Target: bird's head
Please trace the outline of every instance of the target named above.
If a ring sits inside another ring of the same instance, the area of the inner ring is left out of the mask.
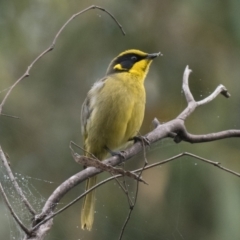
[[[160,53],[154,53],[150,54],[143,52],[139,50],[132,49],[123,52],[118,55],[117,57],[112,60],[107,70],[107,75],[109,75],[115,73],[123,72],[127,72],[138,75],[146,75],[149,69],[149,67],[153,59],[162,54]]]

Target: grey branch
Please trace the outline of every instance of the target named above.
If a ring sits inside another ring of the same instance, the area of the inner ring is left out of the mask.
[[[240,137],[240,130],[235,129],[231,130],[229,130],[213,133],[201,135],[196,135],[188,133],[185,128],[183,128],[179,131],[178,136],[179,138],[180,136],[180,140],[183,140],[187,142],[194,143],[198,143],[214,141],[223,139],[227,138]],[[175,141],[177,138],[178,137],[175,137]],[[178,142],[177,140],[176,142]]]
[[[232,137],[240,137],[240,130],[229,130],[216,133],[201,135],[195,135],[188,133],[184,124],[185,119],[190,116],[193,111],[199,106],[207,103],[213,100],[221,93],[225,96],[229,96],[226,88],[221,85],[208,97],[198,102],[195,101],[188,86],[188,80],[191,70],[187,67],[184,73],[183,82],[183,88],[188,104],[184,110],[177,118],[161,125],[156,118],[153,122],[155,129],[144,136],[148,141],[151,144],[164,138],[168,137],[173,138],[176,142],[185,141],[193,143],[201,142],[214,141],[220,139]],[[54,213],[55,208],[63,196],[74,187],[83,182],[88,178],[100,173],[104,170],[105,166],[115,166],[123,162],[128,161],[144,149],[142,141],[139,141],[124,151],[125,158],[123,159],[118,156],[111,157],[101,162],[103,165],[97,167],[91,166],[72,176],[61,184],[51,195],[46,202],[40,214],[35,217],[31,231],[37,235],[39,234],[40,229],[49,229],[52,223],[52,217],[58,214],[76,202],[89,192],[86,192],[70,203],[65,207],[59,211]],[[221,167],[219,164],[208,162],[216,166]],[[145,170],[154,166],[150,166],[143,169]],[[102,183],[94,187],[99,187]],[[115,177],[122,176],[120,175],[116,175]],[[41,239],[39,238],[31,238],[34,239]],[[222,168],[223,170],[227,171],[227,170]]]
[[[108,14],[118,26],[123,34],[124,35],[126,34],[125,33],[122,26],[114,16],[108,11],[104,8],[95,5],[91,5],[83,10],[71,16],[60,29],[55,36],[51,45],[45,50],[37,56],[27,68],[24,74],[17,80],[15,82],[12,86],[7,89],[7,92],[2,101],[0,105],[0,117],[2,114],[2,110],[5,103],[11,93],[16,86],[24,79],[30,75],[30,71],[35,64],[36,63],[46,54],[54,49],[56,43],[60,35],[67,25],[74,19],[78,16],[90,10],[97,9],[102,11]],[[52,223],[52,219],[48,221],[43,225],[39,226],[38,231],[33,232],[32,230],[31,234],[32,238],[29,238],[29,234],[25,235],[25,239],[34,239],[38,240],[43,239],[47,232],[51,227]],[[14,185],[18,193],[29,210],[32,214],[36,214],[34,210],[28,202],[18,185],[12,173],[10,168],[7,168],[5,163],[8,174]],[[20,226],[27,234],[28,232],[26,228],[25,230],[20,221],[18,221]],[[4,159],[5,157],[2,150],[1,151],[1,158]],[[71,183],[66,185],[71,186]],[[65,194],[60,194],[61,197]],[[52,204],[55,206],[55,203]]]
[[[60,29],[55,36],[51,45],[39,55],[35,58],[35,59],[27,68],[26,72],[10,87],[2,101],[0,105],[0,117],[2,113],[2,109],[6,101],[13,89],[17,86],[19,82],[21,82],[24,78],[29,77],[30,73],[30,71],[35,63],[39,61],[43,56],[54,49],[56,43],[59,36],[65,28],[73,19],[82,14],[90,10],[94,9],[98,9],[105,12],[113,19],[120,29],[124,36],[125,34],[125,33],[122,26],[117,20],[110,12],[100,6],[92,5],[85,9],[71,16],[67,21]]]
[[[189,76],[192,71],[193,70],[190,70],[188,66],[186,66],[183,77],[183,81],[182,88],[185,95],[185,97],[187,101],[188,105],[190,102],[194,102],[195,101],[193,96],[189,88]]]
[[[214,92],[204,99],[200,101],[195,101],[189,88],[189,83],[188,85],[189,77],[189,76],[192,71],[188,68],[190,67],[186,66],[183,77],[183,81],[182,88],[186,98],[188,106],[187,107],[177,118],[182,119],[183,121],[187,120],[185,119],[191,115],[191,114],[197,107],[208,103],[215,99],[220,93],[227,98],[231,97],[230,96],[230,94],[227,90],[223,85],[219,85],[215,90]]]
[[[142,178],[135,174],[129,171],[126,171],[120,168],[117,168],[113,167],[110,165],[105,164],[97,159],[95,159],[84,156],[79,155],[78,153],[72,152],[72,155],[75,161],[79,164],[89,167],[89,166],[94,167],[103,171],[109,172],[110,173],[114,175],[117,174],[119,174],[123,176],[127,176],[136,180],[144,183],[147,184]]]
[[[0,191],[7,206],[10,212],[14,219],[18,224],[22,230],[26,233],[27,236],[30,236],[30,231],[26,228],[18,217],[16,213],[14,211],[6,195],[1,183],[0,184]]]
[[[123,159],[118,156],[111,157],[101,162],[101,165],[95,166],[91,166],[72,176],[57,187],[47,200],[43,208],[41,213],[34,217],[33,226],[30,232],[23,226],[17,216],[13,215],[15,219],[25,232],[26,234],[25,239],[38,240],[43,239],[47,232],[52,227],[52,218],[60,212],[61,212],[76,202],[88,193],[87,191],[62,209],[54,213],[55,208],[63,196],[74,187],[83,182],[87,179],[105,170],[105,166],[109,166],[108,171],[112,171],[113,167],[123,162],[128,161],[134,156],[141,152],[145,147],[140,140],[133,145],[125,150],[124,153],[125,158]],[[174,119],[166,123],[162,124],[155,118],[153,122],[154,126],[154,130],[153,130],[144,136],[148,141],[151,144],[167,137],[174,138],[175,142],[186,141],[186,142],[195,143],[213,141],[221,139],[240,136],[240,130],[230,130],[202,135],[195,135],[188,133],[184,124],[187,117],[188,117],[194,112],[196,108],[213,100],[221,93],[224,97],[231,97],[227,90],[223,85],[218,86],[214,92],[204,99],[200,101],[195,101],[188,84],[189,78],[191,71],[187,66],[184,72],[182,88],[187,102],[187,107]],[[122,27],[115,18],[115,17],[103,8],[93,5],[73,15],[60,29],[54,38],[52,44],[37,57],[29,66],[24,74],[11,86],[0,104],[0,114],[1,116],[3,106],[11,92],[20,81],[29,76],[29,73],[34,64],[47,53],[54,49],[54,47],[59,36],[66,26],[76,17],[87,11],[96,8],[109,14],[119,27],[124,34]],[[202,160],[220,168],[225,171],[233,173],[233,171],[223,168],[219,163],[208,160],[203,160]],[[104,181],[98,184],[91,189],[89,191],[100,186],[106,182],[123,175],[115,175],[115,176]],[[7,199],[1,185],[0,188],[6,202]],[[144,168],[145,170],[155,166],[151,165]],[[5,156],[1,150],[1,157]],[[23,196],[20,191],[18,195]],[[7,200],[6,204],[10,206]],[[10,207],[8,208],[12,211]]]
[[[227,90],[226,87],[221,84],[221,85],[218,86],[213,93],[204,99],[200,101],[197,102],[198,106],[206,104],[210,102],[220,94],[220,93],[227,98],[231,97],[230,96],[230,94]]]
[[[35,211],[23,193],[21,188],[19,186],[12,172],[7,159],[6,158],[4,153],[0,145],[0,157],[6,170],[9,177],[11,181],[12,182],[15,189],[19,195],[21,199],[29,211],[32,215],[35,215],[36,213]]]
[[[188,102],[188,105],[180,115],[175,119],[161,125],[158,120],[154,119],[154,125],[155,129],[147,134],[145,136],[151,144],[164,138],[169,137],[177,136],[181,138],[181,140],[191,142],[198,140],[198,142],[212,141],[224,138],[235,137],[240,137],[240,130],[230,130],[218,133],[209,134],[205,135],[192,135],[187,133],[184,123],[184,121],[196,108],[198,104],[194,99],[192,95],[188,86],[188,78],[191,71],[187,66],[184,73],[183,82],[183,88],[186,98]],[[71,189],[75,186],[84,181],[88,178],[93,176],[101,172],[101,169],[93,167],[89,167],[74,175],[70,178],[61,184],[52,194],[46,202],[41,214],[36,217],[35,221],[39,223],[41,221],[49,214],[54,210],[57,204],[64,195]],[[110,157],[102,162],[107,165],[114,166],[118,165],[119,163],[127,161],[137,154],[143,150],[143,146],[141,142],[136,142],[135,144],[124,151],[125,159],[120,159],[119,156]],[[209,101],[214,99],[217,95],[223,91],[227,92],[226,88],[221,87],[216,91],[208,97],[205,101],[209,102]]]
[[[148,170],[157,166],[159,166],[170,162],[178,159],[184,156],[189,156],[197,159],[201,161],[212,165],[234,175],[238,177],[240,177],[240,173],[236,172],[232,170],[222,166],[221,163],[217,162],[204,158],[201,157],[191,153],[185,152],[180,154],[179,154],[175,156],[164,160],[156,163],[154,163],[145,167],[143,171]],[[142,168],[141,168],[133,171],[133,172],[137,173],[142,171]]]

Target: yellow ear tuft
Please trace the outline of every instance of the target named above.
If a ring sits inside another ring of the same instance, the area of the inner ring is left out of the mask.
[[[123,68],[121,64],[116,64],[113,68],[113,69],[123,71],[124,70],[128,70],[125,68]]]

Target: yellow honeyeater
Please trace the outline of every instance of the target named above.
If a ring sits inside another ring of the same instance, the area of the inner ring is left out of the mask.
[[[108,153],[108,149],[113,150],[120,147],[129,140],[136,136],[141,126],[144,116],[146,96],[145,95],[144,81],[149,69],[152,60],[160,55],[160,53],[149,54],[138,50],[128,50],[121,53],[115,58],[111,62],[106,72],[106,76],[94,84],[88,93],[82,107],[81,118],[81,125],[84,142],[84,147],[86,151],[86,157],[90,153],[100,160],[104,159]],[[94,216],[95,195],[94,190],[86,195],[83,203],[81,215],[81,225],[82,229],[91,230],[93,224]],[[96,175],[87,180],[86,186],[86,190],[92,187],[96,184]]]

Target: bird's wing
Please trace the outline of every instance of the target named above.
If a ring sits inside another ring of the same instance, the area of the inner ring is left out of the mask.
[[[82,106],[81,115],[81,129],[84,140],[86,139],[88,134],[87,133],[86,128],[87,130],[87,123],[90,117],[95,105],[95,101],[97,100],[97,95],[98,97],[99,91],[103,88],[104,84],[105,80],[106,82],[107,77],[105,77],[95,82],[95,83],[92,87],[87,96]]]

